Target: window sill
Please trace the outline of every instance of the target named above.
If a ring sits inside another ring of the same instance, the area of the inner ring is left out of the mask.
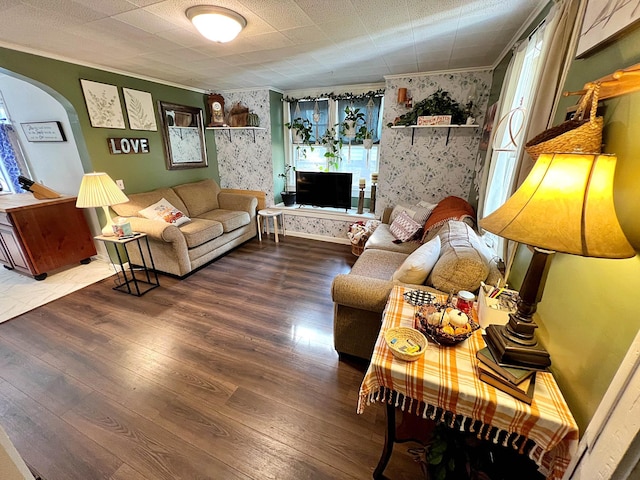
[[[287,215],[318,218],[326,218],[334,220],[347,221],[370,220],[376,218],[375,215],[367,210],[362,214],[358,214],[356,209],[350,209],[345,211],[345,209],[328,207],[316,207],[293,205],[295,206],[285,206],[281,203],[275,206]]]

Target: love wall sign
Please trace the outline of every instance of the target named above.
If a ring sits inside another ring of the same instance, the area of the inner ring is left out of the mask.
[[[142,154],[150,152],[149,146],[149,142],[147,138],[107,138],[110,154]]]

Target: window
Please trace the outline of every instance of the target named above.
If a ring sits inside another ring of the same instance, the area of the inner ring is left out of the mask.
[[[346,99],[324,99],[290,102],[289,107],[290,119],[300,118],[308,120],[312,125],[311,144],[307,145],[294,143],[289,135],[291,164],[299,171],[328,171],[349,172],[353,173],[352,194],[358,196],[359,188],[358,183],[360,178],[365,178],[367,185],[370,185],[371,173],[378,173],[379,157],[379,141],[381,136],[383,103],[381,96],[368,98]],[[363,114],[366,127],[374,144],[370,148],[366,148],[362,139],[350,139],[341,134],[340,124],[344,122],[346,106],[351,110],[357,109]],[[328,135],[332,138],[339,158],[330,156],[331,147],[322,143]],[[295,184],[295,173],[288,180],[290,185]]]
[[[531,34],[527,40],[521,43],[514,54],[501,96],[502,100],[500,112],[497,116],[500,120],[494,139],[490,160],[490,167],[482,211],[482,217],[487,216],[501,206],[513,194],[520,160],[522,156],[527,125],[534,99],[533,94],[542,70],[541,51],[546,39],[544,23]],[[502,257],[505,249],[505,239],[485,231],[485,237],[491,244],[496,253]]]

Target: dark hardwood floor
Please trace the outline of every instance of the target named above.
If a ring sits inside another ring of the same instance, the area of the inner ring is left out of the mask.
[[[47,480],[268,479],[369,479],[378,460],[384,439],[384,406],[371,404],[362,415],[356,415],[357,395],[365,366],[339,361],[333,348],[330,285],[334,275],[348,271],[355,259],[348,246],[282,236],[280,242],[252,240],[182,281],[161,275],[161,286],[139,298],[112,290],[113,278],[92,285],[0,325],[0,422],[25,460]],[[420,469],[406,450],[413,444],[397,445],[385,475],[394,480],[421,478]]]

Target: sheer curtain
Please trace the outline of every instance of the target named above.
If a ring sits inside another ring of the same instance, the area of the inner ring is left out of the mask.
[[[20,193],[22,189],[18,181],[20,175],[29,176],[28,171],[17,142],[17,136],[11,124],[5,123],[0,123],[0,172],[4,181],[0,181],[3,188],[15,193]]]
[[[555,108],[577,40],[576,18],[581,7],[579,0],[559,0],[553,7],[541,25],[525,40],[518,46],[511,61],[501,94],[502,104],[493,144],[487,153],[485,169],[488,173],[481,189],[478,212],[481,218],[491,213],[503,204],[512,194],[529,172],[533,163],[523,149],[526,141],[552,125]],[[503,258],[510,259],[516,245],[509,245],[500,237],[485,233],[495,252]],[[507,270],[511,266],[507,260]]]

